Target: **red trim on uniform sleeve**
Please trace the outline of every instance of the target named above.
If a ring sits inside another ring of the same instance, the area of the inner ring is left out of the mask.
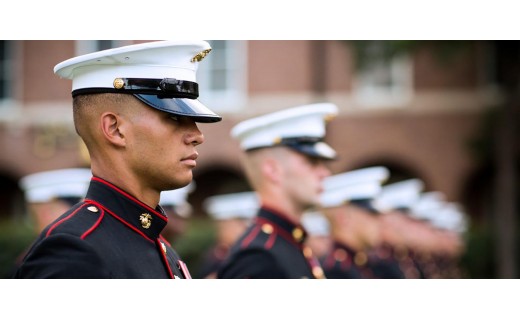
[[[171,247],[172,246],[170,242],[163,237],[163,235],[159,235],[159,239],[166,243],[167,244]]]
[[[325,259],[324,264],[327,268],[331,268],[334,264],[336,260],[334,257],[334,251],[332,250],[333,251],[329,253]]]
[[[69,215],[66,217],[58,221],[49,228],[46,234],[46,237],[48,237],[55,228],[62,223],[66,221],[72,217],[88,203],[84,203]]]
[[[157,240],[155,242],[158,247],[159,250],[164,263],[165,263],[169,274],[170,278],[173,279],[175,278],[173,274],[170,266],[167,259],[166,254],[163,250],[162,247],[161,243],[159,239],[155,239]]]
[[[102,220],[104,216],[104,211],[101,207],[101,212],[99,215],[98,219],[95,224],[84,233],[84,234],[79,238],[84,239],[98,227]],[[90,204],[90,201],[89,202]]]
[[[269,250],[274,245],[276,238],[276,233],[271,233],[267,241],[264,246],[265,249]]]
[[[260,223],[267,223],[271,225],[276,233],[287,240],[287,241],[295,246],[300,249],[302,248],[302,244],[295,241],[291,234],[290,234],[282,228],[281,228],[274,223],[266,219],[259,217],[257,217],[257,221]]]
[[[244,248],[248,246],[253,240],[256,236],[260,230],[260,227],[257,225],[246,238],[242,241],[241,246],[241,248]]]
[[[147,240],[153,243],[156,242],[150,238],[145,234],[138,229],[133,226],[115,214],[102,205],[100,203],[93,200],[90,200],[88,201],[100,207],[110,214],[112,216],[133,230],[138,233],[142,236]]]
[[[168,219],[154,209],[122,190],[109,182],[97,177],[93,177],[92,180],[102,183],[122,194],[130,200],[138,204],[139,205],[144,207],[160,218],[165,221],[168,221]]]

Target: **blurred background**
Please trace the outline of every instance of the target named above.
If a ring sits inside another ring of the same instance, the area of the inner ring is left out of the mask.
[[[518,263],[518,203],[519,159],[520,41],[400,41],[280,40],[210,41],[213,51],[202,61],[197,75],[200,88],[200,100],[224,118],[218,125],[199,125],[207,140],[198,149],[200,156],[194,174],[196,188],[187,196],[192,209],[184,231],[172,238],[172,244],[195,274],[200,266],[202,253],[212,246],[215,239],[215,228],[202,203],[209,196],[251,190],[240,167],[238,143],[230,138],[229,131],[236,123],[250,117],[298,105],[319,102],[332,102],[339,106],[340,114],[328,124],[327,142],[339,152],[339,159],[331,164],[332,173],[338,173],[370,166],[385,166],[392,172],[387,184],[415,177],[424,181],[427,191],[442,191],[449,201],[460,203],[469,218],[469,227],[464,234],[465,251],[460,262],[466,278],[517,278],[520,267]],[[19,183],[21,177],[38,171],[89,166],[88,157],[73,127],[71,101],[71,81],[57,78],[52,70],[57,63],[77,55],[142,42],[125,40],[35,41],[0,41],[0,250],[0,278],[9,278],[14,262],[35,237]]]

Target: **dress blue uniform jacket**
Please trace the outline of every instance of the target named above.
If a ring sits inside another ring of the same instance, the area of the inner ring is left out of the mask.
[[[100,178],[93,176],[85,200],[75,205],[46,228],[35,241],[14,276],[16,278],[92,278],[96,279],[111,278],[190,278],[189,271],[169,244],[160,234],[168,220],[160,205],[154,210],[119,188]]]
[[[259,211],[253,223],[233,246],[228,257],[218,272],[218,278],[257,278],[278,279],[323,278],[323,272],[318,261],[313,255],[311,250],[303,244],[307,234],[303,227],[292,222],[279,212],[262,207]]]
[[[335,241],[333,244],[331,249],[322,260],[322,264],[325,275],[328,279],[358,279],[368,277],[370,277],[370,273],[366,269],[367,257],[364,261],[360,261],[361,259],[355,257],[365,253],[359,253],[349,247],[348,246]]]

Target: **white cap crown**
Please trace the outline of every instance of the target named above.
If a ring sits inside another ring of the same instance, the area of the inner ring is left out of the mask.
[[[82,198],[86,195],[92,174],[90,169],[82,168],[71,168],[69,169],[53,170],[31,174],[22,178],[19,183],[20,187],[24,190],[26,201],[30,203],[47,202],[55,198],[74,197]]]

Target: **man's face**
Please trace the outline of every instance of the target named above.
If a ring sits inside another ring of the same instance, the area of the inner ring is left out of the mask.
[[[319,204],[320,195],[323,190],[322,183],[324,178],[330,175],[330,171],[325,165],[324,161],[316,158],[312,158],[292,150],[288,150],[287,157],[283,163],[283,172],[284,176],[282,180],[289,196],[293,199],[294,203],[299,204],[302,209],[307,209]]]
[[[195,147],[205,141],[195,122],[187,117],[177,117],[161,111],[154,109],[136,101],[142,105],[142,111],[131,117],[132,129],[127,141],[128,152],[130,156],[131,166],[139,178],[146,186],[159,191],[174,189],[185,186],[193,179],[192,171],[195,167],[198,154]]]

